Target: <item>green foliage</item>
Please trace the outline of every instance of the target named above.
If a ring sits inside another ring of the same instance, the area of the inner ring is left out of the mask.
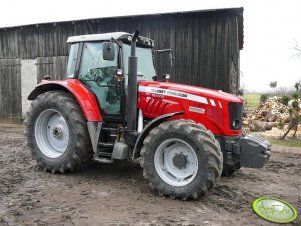
[[[268,97],[268,94],[262,94],[260,97],[260,102],[265,103]]]
[[[296,109],[300,106],[298,106],[298,101],[294,100],[292,103],[292,107],[295,109]]]
[[[297,84],[296,82],[294,86],[296,90],[297,90],[301,89],[301,82],[297,82]]]
[[[297,91],[293,93],[292,96],[294,99],[298,99],[299,97],[299,93]]]
[[[296,90],[292,95],[293,100],[291,105],[288,110],[290,116],[290,120],[287,131],[284,134],[281,139],[284,139],[288,134],[291,130],[294,130],[292,137],[295,137],[297,132],[298,126],[301,122],[301,114],[299,104],[299,95],[300,83],[297,82],[294,87],[295,87]]]
[[[283,129],[285,124],[283,122],[279,122],[277,125],[277,126],[279,129]]]
[[[288,106],[288,102],[290,101],[290,97],[286,96],[282,96],[280,100],[280,101],[283,105]]]
[[[269,86],[274,89],[274,87],[275,89],[277,85],[277,81],[274,81],[270,82]]]

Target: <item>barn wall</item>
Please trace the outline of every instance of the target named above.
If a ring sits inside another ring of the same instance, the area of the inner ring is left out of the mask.
[[[3,121],[15,123],[16,122],[20,122],[21,117],[22,113],[21,94],[21,58],[15,59],[0,59],[0,99],[0,122]]]
[[[44,75],[49,74],[55,79],[59,79],[63,78],[66,72],[67,59],[69,47],[66,43],[67,38],[74,35],[91,34],[90,26],[95,33],[101,33],[119,31],[123,31],[131,33],[138,29],[141,35],[155,39],[155,49],[172,48],[175,56],[175,61],[171,73],[172,77],[172,81],[222,90],[228,92],[237,93],[239,85],[239,48],[237,14],[226,11],[198,12],[156,15],[129,17],[87,20],[72,22],[68,22],[45,24],[8,29],[9,30],[0,29],[0,59],[17,58],[36,60],[36,68],[32,68],[32,83],[39,82]],[[168,66],[168,56],[163,54],[155,58],[155,65],[159,76],[170,72]],[[4,76],[0,70],[0,78]],[[17,91],[18,95],[22,91]]]
[[[230,63],[230,73],[229,71],[230,77],[230,91],[233,93],[237,93],[239,88],[240,80],[240,58],[239,43],[238,36],[232,35],[230,41],[230,59],[229,57]],[[237,22],[236,18],[231,18],[232,23],[231,21],[230,29],[232,34],[238,33],[238,27],[234,25],[238,23]]]
[[[36,66],[37,64],[37,79],[38,83],[42,80],[45,75],[51,75],[51,79],[56,80],[60,80],[65,78],[68,60],[68,57],[66,56],[57,56],[55,57],[39,57],[38,56]]]
[[[22,117],[24,118],[26,117],[26,113],[28,110],[30,106],[30,102],[27,98],[30,92],[33,90],[37,83],[37,71],[36,60],[30,59],[28,60],[21,60],[21,86],[22,106]]]

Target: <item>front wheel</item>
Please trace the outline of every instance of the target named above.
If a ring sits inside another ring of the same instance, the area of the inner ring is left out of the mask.
[[[79,168],[82,164],[84,162],[92,157],[92,151],[85,118],[80,107],[74,98],[70,94],[60,91],[50,91],[40,95],[32,102],[31,107],[28,113],[26,130],[27,144],[31,151],[33,157],[36,161],[38,166],[45,171],[58,172],[65,173],[63,172],[72,171]]]
[[[209,189],[213,187],[222,174],[223,156],[219,144],[215,139],[212,133],[203,126],[187,120],[175,120],[163,123],[152,130],[145,140],[143,148],[141,150],[141,165],[143,168],[144,177],[148,179],[151,187],[161,195],[166,195],[173,198],[177,197],[183,199],[192,198],[196,199],[200,196],[204,195]]]

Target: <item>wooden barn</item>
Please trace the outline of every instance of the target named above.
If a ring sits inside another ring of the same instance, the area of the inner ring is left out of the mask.
[[[53,79],[61,79],[65,77],[69,46],[65,43],[68,37],[75,35],[121,31],[132,33],[138,29],[143,36],[156,40],[155,49],[162,49],[169,48],[173,49],[175,60],[171,73],[172,81],[216,89],[237,94],[239,86],[239,61],[240,51],[243,47],[243,8],[230,8],[228,9],[220,9],[160,14],[115,17],[111,18],[100,18],[72,21],[38,24],[14,27],[0,28],[0,121],[13,122],[20,122],[24,117],[29,105],[27,95],[41,79],[46,74],[51,75]],[[168,73],[168,57],[162,56],[155,61],[157,74]]]

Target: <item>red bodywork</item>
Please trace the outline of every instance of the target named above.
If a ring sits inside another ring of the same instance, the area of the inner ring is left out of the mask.
[[[58,81],[54,81],[42,80],[42,81],[30,94],[28,98],[30,100],[32,100],[36,98],[36,96],[46,91],[55,90],[64,90],[68,91],[73,94],[73,95],[76,99],[81,107],[84,114],[88,122],[89,121],[102,121],[102,116],[100,111],[99,108],[97,100],[95,97],[79,80],[75,79],[66,79],[68,80]]]
[[[241,130],[231,130],[230,126],[228,106],[230,102],[242,103],[241,99],[233,95],[219,91],[174,83],[146,81],[139,81],[138,106],[142,111],[144,117],[153,119],[164,114],[176,112],[184,112],[184,115],[176,116],[179,118],[190,119],[202,124],[216,135],[231,136],[241,135]],[[29,96],[29,99],[33,99],[39,94],[49,90],[58,89],[66,89],[74,95],[81,107],[85,116],[88,121],[102,121],[102,117],[97,100],[93,94],[79,81],[75,79],[69,79],[62,81],[51,81],[43,80]]]
[[[208,129],[212,131],[215,135],[232,136],[241,135],[241,130],[230,130],[230,124],[228,106],[229,102],[243,103],[241,99],[233,95],[219,91],[174,83],[142,81],[139,83],[138,108],[142,109],[144,117],[155,118],[161,115],[174,112],[182,111],[186,114],[177,117],[193,120],[204,125]]]

